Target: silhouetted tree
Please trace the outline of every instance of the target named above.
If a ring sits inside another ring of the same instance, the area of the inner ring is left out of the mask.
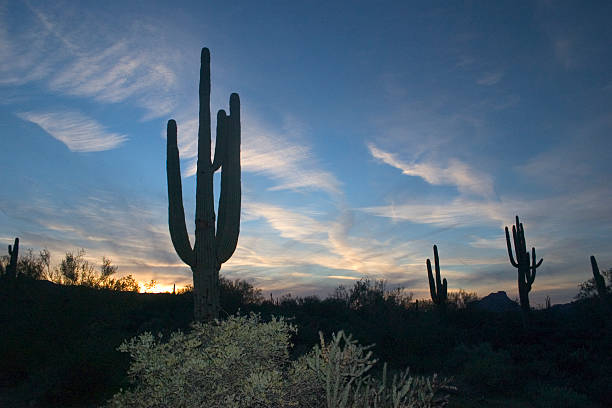
[[[116,279],[112,277],[117,272],[118,267],[112,264],[110,259],[103,256],[99,274],[95,270],[95,265],[90,263],[84,259],[86,251],[82,249],[75,254],[72,252],[67,252],[64,259],[48,274],[51,281],[59,284],[68,285],[76,285],[89,287],[97,289],[105,289],[119,291],[139,292],[140,288],[139,284],[133,276],[129,275]]]
[[[365,277],[355,283],[348,294],[345,288],[341,286],[337,288],[333,296],[336,299],[345,300],[349,308],[353,310],[360,311],[367,310],[371,313],[384,311],[385,308],[397,306],[407,308],[412,298],[412,293],[409,294],[403,293],[404,287],[399,287],[390,291],[386,286],[388,282],[383,279],[371,281],[369,278]]]
[[[252,284],[244,280],[236,279],[232,281],[220,275],[219,284],[220,282],[220,295],[226,307],[232,309],[237,306],[249,304],[260,304],[264,301],[264,297],[262,293],[261,289],[255,289]]]
[[[20,256],[17,265],[17,275],[26,277],[38,280],[43,279],[45,275],[45,269],[46,265],[45,260],[41,255],[34,255],[32,248],[28,248],[24,255]]]
[[[331,299],[339,301],[347,307],[349,307],[350,303],[350,295],[346,288],[342,285],[339,285],[330,296]]]
[[[452,306],[457,309],[465,309],[469,303],[479,300],[476,292],[468,292],[462,289],[457,290],[459,291],[453,291],[448,293],[447,298],[448,296],[448,304]]]
[[[80,285],[92,287],[96,286],[94,266],[84,259],[85,251],[86,250],[82,249],[75,254],[72,252],[67,252],[64,258],[57,267],[58,274],[56,274],[56,283],[60,283],[66,285]]]

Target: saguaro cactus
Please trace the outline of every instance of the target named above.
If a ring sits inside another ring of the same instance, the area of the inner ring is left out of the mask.
[[[240,103],[238,94],[232,93],[230,97],[230,116],[220,109],[217,116],[216,145],[213,162],[211,161],[210,73],[210,54],[207,48],[201,50],[201,62],[199,92],[199,116],[195,227],[195,242],[192,250],[186,228],[182,198],[182,190],[179,157],[177,142],[177,126],[175,120],[169,120],[167,128],[167,167],[169,214],[169,228],[173,245],[180,259],[192,268],[194,283],[194,318],[199,321],[211,321],[217,317],[219,308],[219,272],[221,265],[229,259],[235,250],[239,234],[241,199],[240,143],[241,139],[240,116]],[[213,191],[213,173],[221,168],[221,184],[217,224],[215,229],[215,219]]]
[[[519,217],[516,215],[516,225],[512,226],[514,246],[516,254],[516,262],[513,256],[508,227],[505,227],[506,240],[509,258],[512,265],[518,269],[518,281],[519,297],[522,311],[524,327],[527,327],[529,322],[530,305],[528,295],[530,291],[536,275],[536,269],[542,264],[543,259],[536,263],[536,250],[532,246],[531,257],[526,248],[526,243],[523,225],[519,221]]]
[[[610,303],[608,303],[608,299],[607,290],[604,277],[600,273],[596,260],[594,256],[591,256],[590,258],[594,280],[602,306],[609,311],[611,307]]]
[[[17,267],[19,247],[19,238],[15,238],[14,245],[8,245],[8,251],[10,258],[9,263],[6,268],[6,274],[9,279],[13,279],[16,278]]]
[[[428,258],[426,262],[428,274],[430,290],[431,297],[433,302],[441,309],[439,310],[444,310],[446,305],[447,299],[447,281],[445,277],[441,282],[439,260],[437,247],[435,244],[433,247],[434,254],[435,272],[435,282],[433,276],[430,259]]]

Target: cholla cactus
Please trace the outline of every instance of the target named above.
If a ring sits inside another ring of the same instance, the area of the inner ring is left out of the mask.
[[[221,265],[231,257],[237,245],[240,222],[241,192],[240,145],[241,139],[240,116],[240,103],[238,94],[234,93],[230,96],[230,113],[228,117],[223,109],[219,111],[217,117],[217,132],[214,159],[211,163],[210,73],[210,54],[208,48],[203,48],[201,54],[199,97],[200,102],[199,117],[195,228],[195,242],[192,250],[187,232],[182,201],[182,191],[179,156],[177,144],[177,126],[175,120],[169,120],[167,128],[167,167],[169,214],[169,226],[172,243],[180,259],[192,268],[194,283],[194,316],[196,321],[212,321],[218,316],[219,304],[219,272]],[[215,220],[213,188],[213,173],[221,168],[221,189],[220,193],[217,226],[215,231]]]
[[[456,388],[448,385],[449,380],[439,380],[435,374],[430,378],[409,376],[409,369],[402,371],[399,377],[394,374],[390,385],[387,380],[387,363],[384,363],[381,382],[366,373],[377,363],[378,359],[371,359],[372,351],[364,352],[374,345],[362,347],[350,336],[340,331],[336,334],[332,334],[332,341],[326,345],[324,341],[323,334],[319,332],[321,346],[316,345],[312,351],[295,362],[291,378],[300,375],[301,382],[293,383],[294,388],[308,392],[313,392],[311,375],[317,380],[325,399],[307,399],[302,395],[298,400],[302,402],[301,407],[352,408],[366,408],[370,407],[393,408],[409,407],[427,408],[442,407],[447,406],[449,395],[437,396],[440,391],[456,390]],[[344,339],[344,348],[339,346]],[[307,372],[302,371],[305,367],[309,368]]]
[[[505,231],[508,253],[511,264],[518,269],[518,282],[519,296],[523,317],[523,323],[526,328],[529,322],[529,317],[530,307],[528,295],[530,291],[536,275],[536,269],[542,264],[543,259],[536,263],[536,250],[532,246],[531,259],[529,253],[526,248],[526,243],[523,225],[519,221],[519,217],[516,215],[516,225],[512,226],[514,246],[516,254],[516,262],[513,256],[508,227],[505,227]]]
[[[435,244],[433,247],[434,254],[435,272],[435,282],[433,276],[430,259],[428,258],[426,262],[428,273],[430,292],[433,302],[442,310],[444,309],[447,301],[447,281],[445,277],[441,282],[439,259],[437,247]]]

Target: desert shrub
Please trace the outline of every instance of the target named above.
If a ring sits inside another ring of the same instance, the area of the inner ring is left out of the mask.
[[[454,348],[448,365],[450,369],[460,374],[464,381],[475,388],[485,392],[504,393],[510,393],[516,391],[517,387],[521,387],[520,379],[521,379],[509,353],[505,351],[494,351],[491,347],[489,343],[482,343],[471,347],[462,344]]]
[[[570,388],[548,385],[544,384],[539,384],[530,394],[534,408],[586,408],[594,406],[585,395],[578,393]]]
[[[321,333],[321,347],[317,346],[307,354],[291,364],[288,351],[290,332],[298,332],[295,327],[286,323],[282,317],[278,320],[273,316],[270,322],[260,324],[260,316],[251,312],[248,318],[237,314],[221,322],[217,320],[212,324],[193,323],[189,332],[174,332],[165,342],[161,335],[155,336],[148,332],[124,342],[118,349],[131,354],[132,362],[128,374],[133,385],[129,390],[121,390],[107,403],[107,407],[165,407],[169,406],[192,407],[319,407],[365,407],[375,403],[380,407],[431,407],[445,405],[445,399],[436,399],[436,393],[444,384],[435,378],[410,378],[407,371],[397,379],[395,374],[391,385],[386,385],[386,364],[383,383],[379,384],[365,374],[376,361],[370,360],[371,352],[364,356],[363,349],[340,331],[326,347]],[[346,347],[340,348],[340,342],[344,339]]]
[[[33,279],[43,279],[47,274],[46,270],[49,268],[49,252],[45,249],[41,250],[38,255],[34,254],[32,249],[28,248],[20,251],[17,263],[17,268],[16,272],[18,277],[25,277]],[[6,273],[6,268],[10,261],[10,257],[8,255],[0,256],[0,277]]]
[[[260,304],[265,300],[260,289],[255,289],[252,284],[244,280],[236,279],[233,281],[222,276],[219,277],[220,301],[222,306],[228,314],[234,314],[239,308],[249,304]]]
[[[117,291],[134,292],[139,292],[140,285],[132,275],[129,275],[116,279],[111,276],[117,272],[118,267],[113,265],[110,259],[103,256],[99,274],[95,270],[95,265],[85,259],[86,250],[82,249],[76,253],[70,252],[66,252],[65,257],[56,267],[47,274],[47,278],[54,283],[65,285],[82,286],[98,289],[105,289]]]
[[[371,315],[382,312],[384,313],[389,311],[395,307],[407,308],[413,296],[412,293],[403,293],[404,287],[389,290],[387,287],[387,282],[381,279],[372,281],[366,277],[356,282],[348,294],[342,286],[337,288],[334,294],[334,298],[346,300],[347,305],[353,310],[362,312],[367,311]]]
[[[459,291],[452,291],[448,293],[448,303],[451,309],[466,309],[470,303],[477,301],[478,297],[476,292],[469,292],[462,289],[457,290]]]
[[[259,325],[259,316],[251,313],[250,317],[231,316],[225,321],[209,325],[197,323],[192,324],[190,332],[184,333],[179,331],[172,334],[166,343],[147,332],[126,342],[119,347],[120,351],[130,353],[133,361],[128,374],[135,387],[130,390],[122,390],[108,403],[108,407],[165,407],[169,406],[192,407],[227,407],[280,406],[283,399],[282,388],[282,370],[289,360],[287,349],[290,333],[297,330],[280,319]]]

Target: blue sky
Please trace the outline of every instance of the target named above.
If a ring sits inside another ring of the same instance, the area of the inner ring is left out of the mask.
[[[363,276],[387,280],[390,287],[403,286],[418,298],[429,297],[425,260],[432,257],[432,244],[438,244],[442,270],[451,290],[462,288],[483,295],[500,289],[516,297],[516,271],[508,261],[503,229],[518,213],[526,229],[527,242],[544,259],[531,293],[532,304],[542,303],[548,294],[554,304],[570,301],[580,283],[590,277],[589,255],[596,255],[601,268],[612,267],[612,192],[610,188],[612,112],[612,4],[608,2],[330,2],[326,1],[204,2],[41,2],[16,0],[0,2],[0,184],[0,240],[7,245],[18,235],[24,248],[48,248],[57,263],[66,251],[86,248],[88,259],[99,264],[103,254],[118,264],[120,274],[132,273],[142,282],[157,279],[159,291],[191,282],[191,273],[175,253],[168,234],[165,129],[168,118],[177,120],[188,231],[194,232],[199,57],[202,46],[211,49],[213,130],[217,109],[228,109],[229,93],[238,92],[242,103],[242,222],[237,252],[220,270],[225,277],[246,279],[268,293],[328,296],[339,284],[350,286]]]

